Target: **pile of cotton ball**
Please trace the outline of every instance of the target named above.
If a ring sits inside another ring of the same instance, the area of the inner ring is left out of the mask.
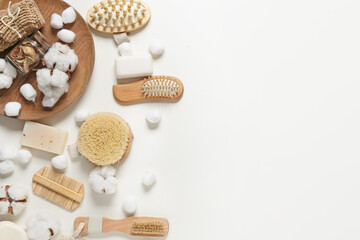
[[[45,95],[42,101],[42,105],[49,108],[53,107],[64,93],[68,92],[69,86],[68,82],[69,78],[69,74],[66,72],[73,72],[78,64],[78,58],[74,51],[69,46],[59,43],[55,43],[44,56],[47,68],[44,68],[37,71],[37,81],[39,90]]]
[[[53,239],[53,238],[59,231],[60,223],[58,218],[54,215],[47,213],[43,212],[45,213],[40,213],[35,216],[31,217],[26,221],[26,225],[28,229],[27,232],[28,238],[32,240],[48,240]]]
[[[101,167],[97,167],[91,171],[91,172],[88,179],[92,189],[96,192],[99,193],[107,194],[111,194],[115,193],[117,185],[118,185],[118,180],[115,178],[116,170],[114,167],[110,166],[105,166]]]
[[[27,197],[29,192],[28,189],[21,185],[6,185],[0,187],[0,215],[17,215],[19,214],[25,209],[26,205]]]
[[[75,22],[76,18],[76,14],[75,10],[71,7],[69,7],[62,12],[62,17],[58,14],[54,13],[52,14],[51,19],[50,25],[55,29],[59,29],[63,28],[64,24],[67,24]],[[71,31],[66,29],[62,29],[57,33],[57,37],[62,41],[67,43],[71,43],[74,42],[75,38],[75,33]]]
[[[0,148],[0,175],[6,175],[11,173],[14,171],[15,167],[13,160],[18,159],[18,161],[22,164],[26,164],[31,160],[32,156],[31,152],[30,151],[26,149],[22,149],[18,150],[14,147],[9,145],[5,145]]]
[[[10,88],[13,82],[13,79],[16,78],[17,74],[17,72],[15,68],[9,63],[4,60],[5,59],[0,58],[0,89],[2,89],[6,88],[6,89]]]

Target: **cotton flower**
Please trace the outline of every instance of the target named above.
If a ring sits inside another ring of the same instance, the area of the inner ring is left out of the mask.
[[[0,215],[17,215],[21,213],[25,208],[26,206],[27,198],[29,191],[28,189],[21,185],[6,185],[0,187]]]
[[[54,215],[44,212],[45,213],[40,213],[27,219],[26,224],[26,225],[28,229],[27,234],[30,240],[48,240],[53,239],[53,237],[57,234],[59,230],[60,224],[58,217]]]
[[[10,64],[4,60],[5,59],[0,58],[0,89],[6,89],[10,88],[13,82],[13,79],[16,78],[17,74],[16,69]]]
[[[107,194],[111,194],[115,193],[118,182],[118,181],[115,177],[115,175],[116,171],[114,167],[110,166],[106,166],[102,167],[97,167],[90,172],[89,179],[88,179],[92,189],[96,192],[99,193]]]
[[[54,68],[62,71],[65,72],[69,71],[72,72],[74,71],[78,63],[78,58],[73,49],[66,45],[60,44],[62,43],[57,42],[50,48],[46,54],[45,53],[44,59],[48,68]]]

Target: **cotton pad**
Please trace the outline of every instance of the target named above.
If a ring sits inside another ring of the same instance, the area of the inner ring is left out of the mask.
[[[134,215],[135,211],[136,213],[137,205],[137,201],[135,197],[128,197],[123,200],[123,206],[122,204],[124,212],[129,216]]]
[[[0,164],[0,175],[5,175],[9,174],[13,172],[15,168],[13,161],[9,160],[4,160],[6,161],[1,161]]]
[[[35,90],[32,86],[31,84],[27,83],[25,84],[20,87],[20,91],[23,96],[23,97],[29,101],[35,102],[35,101],[37,94]]]
[[[30,162],[32,158],[32,153],[27,149],[24,148],[20,149],[17,153],[17,157],[18,161],[22,164],[26,164]]]
[[[90,113],[89,111],[84,109],[79,109],[81,110],[76,111],[75,116],[75,121],[79,123],[83,122],[89,117]]]
[[[6,116],[13,117],[14,117],[18,116],[21,108],[21,104],[17,102],[9,102],[5,105],[5,109],[4,109]]]
[[[62,20],[64,24],[66,24],[73,23],[76,19],[76,14],[75,10],[71,7],[70,7],[66,9],[62,12]]]
[[[148,169],[143,176],[142,179],[143,184],[148,187],[149,186],[153,185],[156,181],[157,180],[156,171],[153,169]]]
[[[158,56],[162,55],[164,51],[164,46],[163,42],[162,42],[159,40],[152,40],[150,43],[149,48],[150,52],[152,55],[157,57]]]
[[[75,33],[71,31],[66,29],[64,29],[60,30],[57,34],[57,37],[62,41],[66,43],[70,43],[74,42],[76,37]]]
[[[133,49],[132,45],[128,42],[124,42],[120,44],[117,49],[118,49],[118,53],[122,56],[129,56],[133,54]]]
[[[153,63],[151,55],[146,55],[142,56],[125,56],[117,57],[115,61],[116,73],[116,77],[119,79],[133,78],[138,77],[142,77],[151,76],[153,72]]]
[[[53,27],[55,29],[61,29],[63,26],[63,21],[61,16],[55,13],[51,15],[51,20],[50,24],[52,28]]]
[[[56,169],[61,170],[65,170],[68,166],[68,161],[67,157],[63,155],[58,155],[60,156],[53,157],[51,162],[53,167]]]

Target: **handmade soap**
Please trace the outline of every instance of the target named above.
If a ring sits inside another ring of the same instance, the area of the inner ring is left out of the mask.
[[[124,79],[129,78],[140,77],[151,76],[153,72],[153,66],[152,59],[151,55],[146,55],[142,56],[125,56],[117,57],[116,60],[116,77],[119,79]]]
[[[28,120],[25,124],[21,141],[21,145],[25,146],[57,154],[62,154],[64,150],[68,136],[68,132],[60,129],[41,124],[29,121]]]

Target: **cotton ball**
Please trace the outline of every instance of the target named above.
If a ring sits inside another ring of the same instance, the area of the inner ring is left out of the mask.
[[[13,79],[10,77],[4,74],[0,73],[0,89],[5,89],[3,88],[7,89],[10,88],[13,82]]]
[[[161,120],[161,115],[160,111],[156,110],[154,111],[153,111],[148,114],[147,113],[146,120],[151,124],[159,124],[159,123]]]
[[[154,169],[148,169],[143,176],[142,179],[143,184],[148,187],[152,185],[156,182],[157,178],[156,173]]]
[[[27,149],[22,148],[22,149],[19,150],[17,154],[18,161],[22,164],[26,164],[29,163],[32,158],[32,153]]]
[[[0,59],[0,72],[3,72],[4,71],[6,66],[6,62],[5,59],[1,58]]]
[[[59,14],[53,13],[51,16],[51,20],[50,24],[52,28],[53,27],[55,29],[61,29],[63,26],[63,22],[62,18]]]
[[[5,160],[5,161],[0,162],[0,175],[5,175],[9,174],[13,172],[15,168],[13,161],[9,160]]]
[[[16,158],[17,154],[17,149],[13,146],[9,145],[5,145],[0,148],[0,161],[9,160],[14,160]]]
[[[16,70],[10,63],[6,62],[4,71],[2,72],[6,75],[14,79],[14,77],[15,79],[17,75],[17,71]]]
[[[158,40],[154,40],[150,42],[149,49],[152,55],[155,56],[159,56],[163,54],[164,50],[164,46],[163,42],[162,42]]]
[[[35,90],[32,86],[31,84],[27,83],[25,84],[20,87],[20,91],[21,93],[24,97],[26,99],[29,101],[35,102],[35,101],[37,94]]]
[[[135,197],[128,197],[124,199],[122,204],[124,212],[129,216],[134,215],[135,211],[136,213],[137,205],[137,201]]]
[[[76,19],[76,14],[75,10],[71,7],[70,7],[66,9],[62,12],[62,20],[64,23],[65,24],[73,23]]]
[[[65,170],[67,168],[68,164],[68,160],[66,156],[64,155],[60,155],[55,157],[53,157],[51,163],[52,161],[52,166],[57,169],[60,170]]]
[[[66,29],[64,29],[60,30],[57,34],[57,37],[62,41],[66,43],[71,43],[75,41],[75,37],[76,37],[75,33],[71,31]]]
[[[118,181],[115,177],[116,170],[114,167],[110,166],[104,166],[102,167],[97,167],[91,171],[89,175],[89,179],[88,179],[92,189],[96,192],[98,193],[107,194],[112,194],[116,192]]]
[[[117,47],[118,51],[121,56],[128,56],[132,55],[133,51],[133,49],[132,45],[128,42],[124,42],[122,43]]]
[[[79,109],[81,110],[76,111],[75,116],[75,121],[79,123],[83,122],[87,119],[90,114],[90,112],[84,109]]]
[[[13,117],[14,117],[18,116],[21,108],[21,104],[17,102],[9,102],[5,105],[5,109],[4,109],[6,116]]]

